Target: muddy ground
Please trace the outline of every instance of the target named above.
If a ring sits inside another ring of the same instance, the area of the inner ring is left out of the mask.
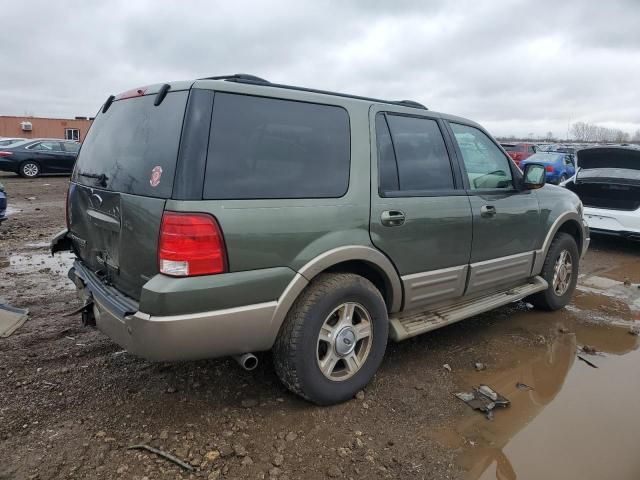
[[[360,398],[335,407],[319,408],[296,398],[281,386],[272,370],[269,354],[261,354],[258,370],[245,373],[230,359],[168,364],[149,363],[124,352],[98,331],[81,327],[78,316],[64,316],[79,305],[65,273],[71,260],[66,256],[47,257],[46,241],[64,226],[64,199],[67,177],[46,177],[30,180],[0,175],[10,197],[11,216],[0,228],[0,296],[13,305],[30,309],[30,318],[13,336],[0,340],[0,479],[124,478],[128,479],[241,478],[336,478],[469,479],[612,478],[620,480],[640,478],[638,451],[640,388],[638,337],[630,333],[630,326],[640,323],[640,245],[620,240],[595,238],[582,266],[578,291],[571,306],[556,313],[537,313],[521,302],[399,344],[390,344],[381,370]],[[490,421],[452,396],[482,382],[490,385],[512,401]],[[134,444],[147,444],[169,452],[192,465],[193,473],[147,452],[126,449]],[[596,355],[581,352],[583,345],[595,347]],[[475,371],[476,362],[484,363],[487,369]]]

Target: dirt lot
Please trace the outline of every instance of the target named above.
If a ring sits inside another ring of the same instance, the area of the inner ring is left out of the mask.
[[[0,227],[0,296],[13,305],[30,309],[30,318],[13,336],[0,340],[0,479],[117,478],[135,479],[232,478],[400,478],[405,479],[492,478],[615,478],[619,480],[640,478],[637,435],[639,429],[640,377],[637,373],[639,340],[628,331],[640,318],[640,245],[618,240],[595,239],[583,265],[579,288],[571,307],[552,314],[532,311],[522,302],[388,348],[384,365],[362,397],[332,408],[317,408],[288,393],[277,381],[268,354],[261,354],[258,370],[245,373],[230,359],[171,364],[153,364],[127,354],[98,331],[82,327],[77,316],[64,316],[79,305],[66,274],[69,256],[47,257],[46,241],[64,226],[64,199],[67,177],[47,177],[30,180],[2,175],[12,208],[10,219]],[[481,383],[489,384],[511,400],[511,406],[488,420],[451,395]],[[162,449],[186,461],[195,469],[191,473],[148,452],[126,449],[141,442]],[[598,354],[581,353],[583,345],[594,346]],[[475,362],[483,362],[487,369],[476,372]],[[580,356],[600,368],[592,368]]]

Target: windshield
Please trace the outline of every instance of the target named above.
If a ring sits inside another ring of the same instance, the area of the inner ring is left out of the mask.
[[[172,195],[173,182],[183,118],[188,94],[187,90],[169,93],[159,106],[154,106],[155,95],[143,96],[115,101],[106,112],[97,116],[81,148],[72,179],[79,184],[120,192],[153,197],[168,198]]]

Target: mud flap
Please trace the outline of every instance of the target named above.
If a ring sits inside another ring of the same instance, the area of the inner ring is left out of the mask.
[[[54,236],[50,243],[50,249],[52,256],[57,252],[66,251],[72,251],[72,243],[70,238],[68,234],[69,233],[67,229],[65,229],[60,232]]]

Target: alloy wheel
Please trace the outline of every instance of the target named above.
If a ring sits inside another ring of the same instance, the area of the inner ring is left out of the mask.
[[[346,302],[335,308],[324,321],[319,333],[317,345],[317,363],[320,370],[327,379],[335,381],[342,381],[350,378],[358,372],[365,363],[370,353],[373,339],[373,330],[371,317],[369,313],[362,305],[352,302]]]
[[[555,263],[552,284],[554,293],[558,296],[564,295],[570,286],[572,278],[573,264],[571,256],[568,250],[564,250],[563,249]]]
[[[39,171],[39,167],[34,163],[27,163],[23,165],[22,170],[23,174],[27,177],[35,177],[38,175]]]

